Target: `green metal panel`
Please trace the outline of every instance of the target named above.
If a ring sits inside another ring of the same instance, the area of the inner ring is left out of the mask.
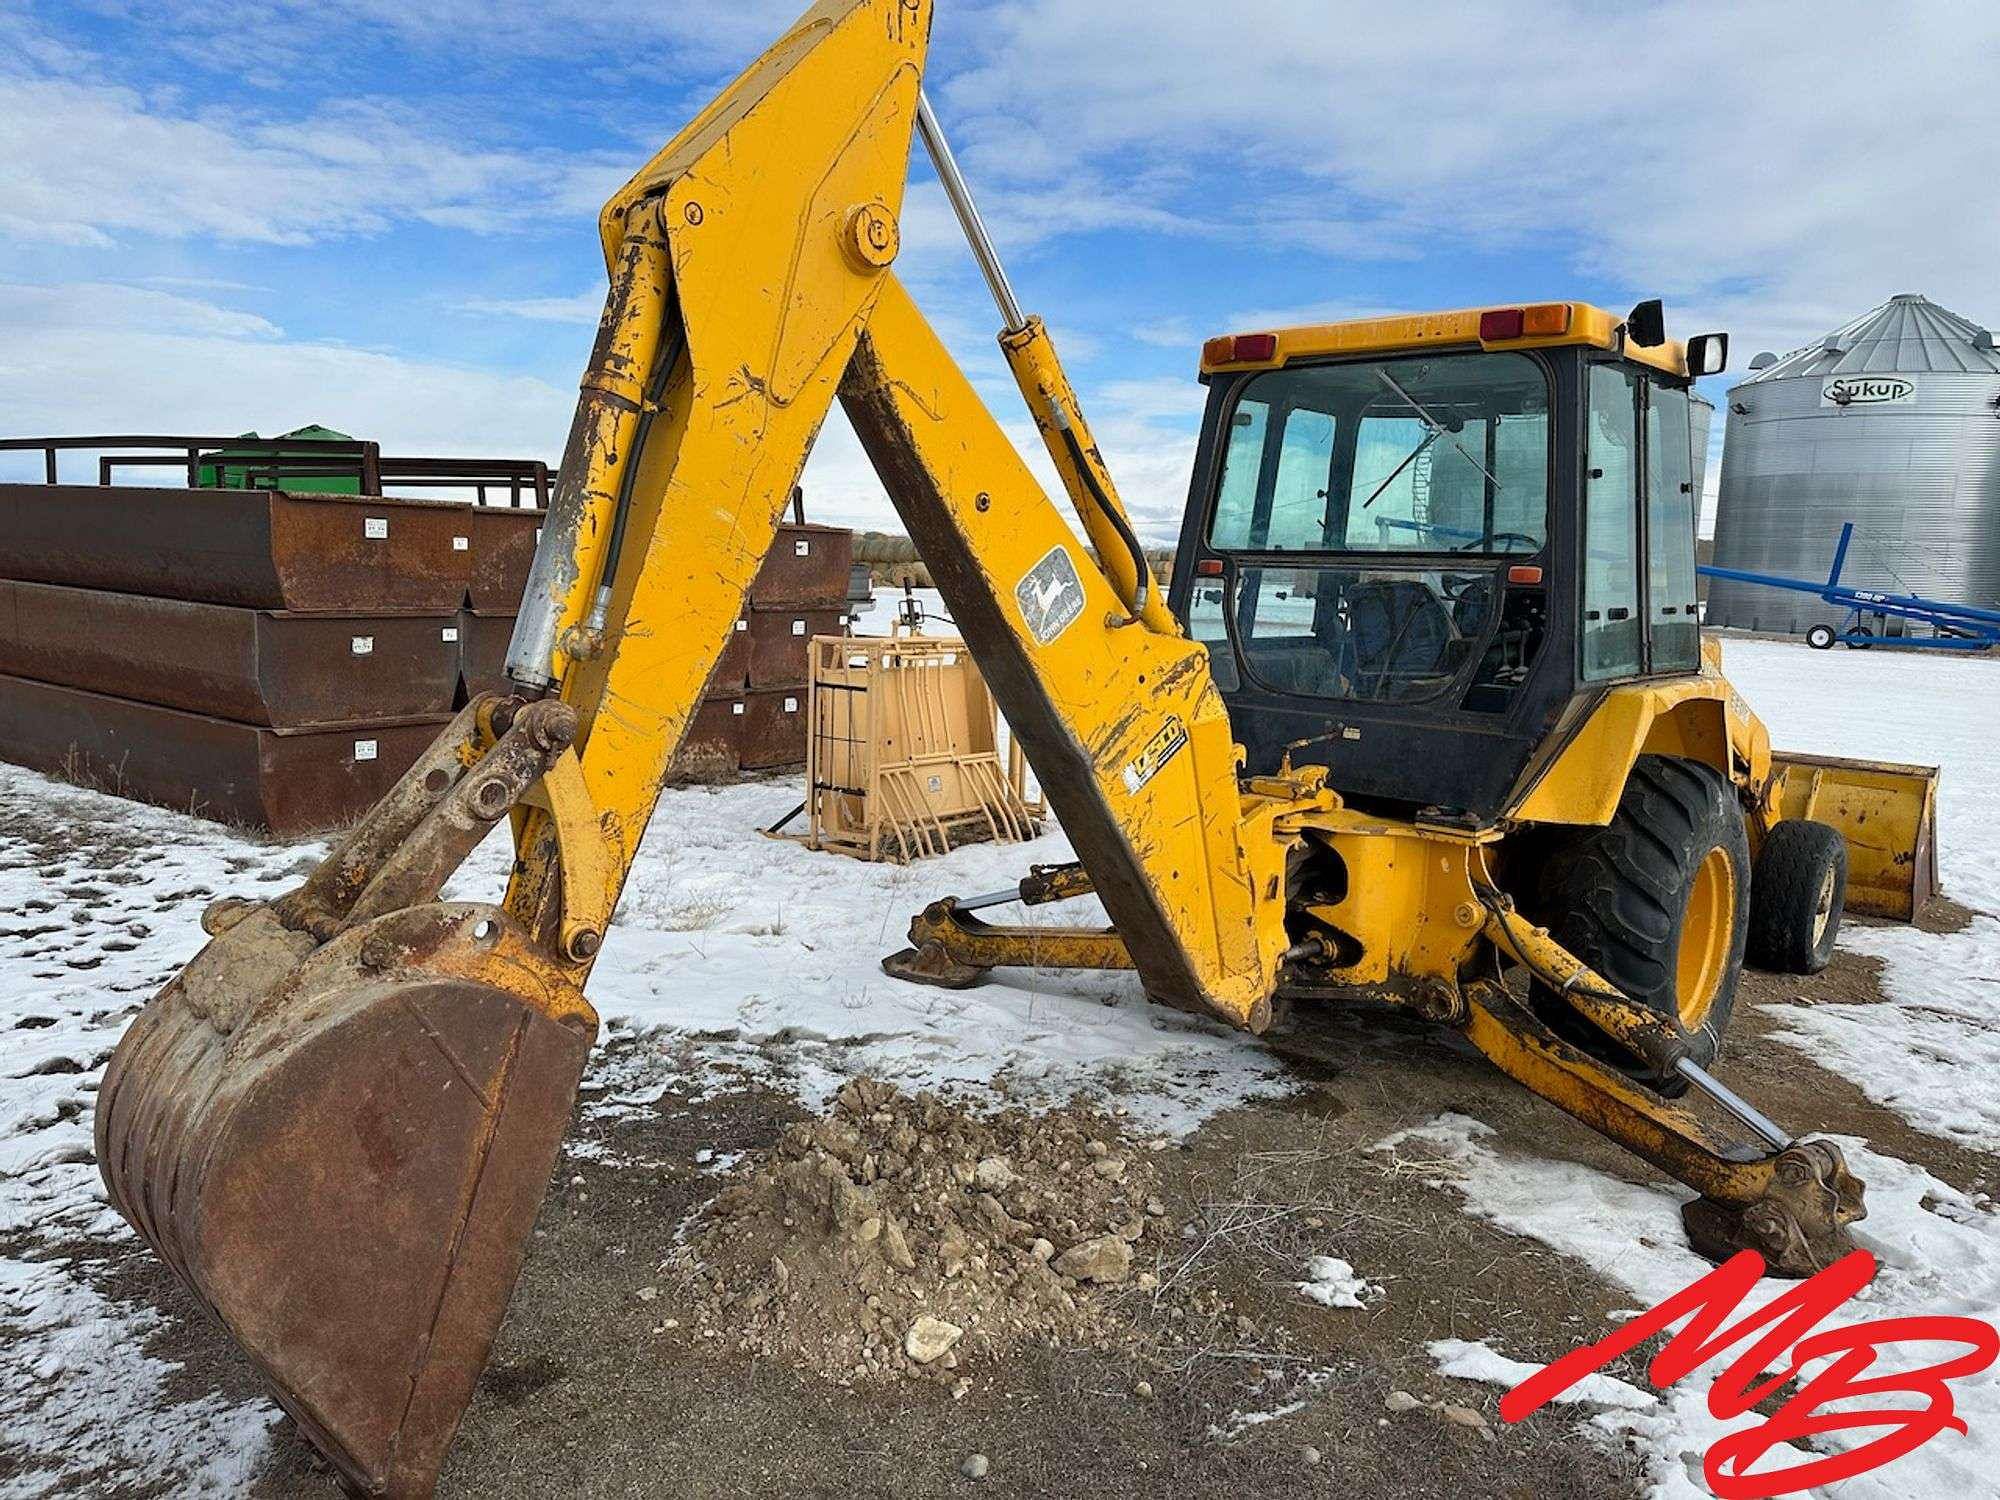
[[[272,456],[267,452],[237,452],[219,450],[204,456],[197,472],[197,487],[239,489],[253,487],[250,481],[251,474],[269,463]],[[360,494],[361,486],[358,474],[341,477],[283,476],[275,483],[260,478],[255,488],[279,488],[293,493]],[[316,424],[312,424],[278,436],[274,441],[297,439],[352,442],[350,435]],[[308,454],[287,455],[294,464],[306,460]],[[254,431],[240,435],[247,440],[259,440],[259,434]]]

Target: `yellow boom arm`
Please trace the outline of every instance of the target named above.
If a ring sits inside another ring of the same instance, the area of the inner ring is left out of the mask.
[[[1236,747],[1204,651],[1168,615],[1040,321],[1021,317],[1002,342],[1103,565],[1078,540],[891,272],[930,9],[911,0],[827,0],[613,198],[603,221],[613,284],[509,666],[524,690],[553,686],[577,713],[581,787],[605,846],[598,893],[568,888],[592,910],[583,924],[565,903],[561,844],[591,837],[548,812],[528,816],[509,910],[586,972],[600,916],[613,906],[671,762],[833,398],[837,394],[1155,998],[1260,1028],[1285,944],[1281,842],[1243,840]],[[1317,782],[1302,776],[1286,808],[1317,805]]]

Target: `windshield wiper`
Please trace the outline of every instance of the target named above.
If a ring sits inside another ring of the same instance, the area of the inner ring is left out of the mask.
[[[1376,488],[1364,502],[1361,508],[1365,510],[1371,507],[1397,478],[1428,450],[1440,434],[1436,428],[1432,428],[1427,435],[1396,467]]]
[[[1425,424],[1430,428],[1433,437],[1447,437],[1462,456],[1482,473],[1492,485],[1496,494],[1504,488],[1496,476],[1471,454],[1452,432],[1420,403],[1385,370],[1378,368],[1376,372],[1380,380],[1414,409]]]

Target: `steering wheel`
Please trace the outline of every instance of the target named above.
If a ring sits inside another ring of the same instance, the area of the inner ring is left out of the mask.
[[[1504,542],[1526,544],[1520,550],[1532,552],[1540,551],[1545,542],[1540,538],[1517,531],[1501,531],[1451,549],[1460,553],[1481,550],[1491,552],[1515,552],[1515,547],[1500,548],[1496,544]]]

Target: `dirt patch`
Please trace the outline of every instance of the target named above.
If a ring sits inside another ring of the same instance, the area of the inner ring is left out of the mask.
[[[441,1496],[513,1494],[872,1497],[1112,1495],[1198,1500],[1262,1493],[1340,1497],[1636,1497],[1647,1488],[1632,1457],[1602,1451],[1575,1431],[1581,1412],[1556,1412],[1517,1427],[1498,1422],[1495,1390],[1439,1377],[1425,1339],[1489,1334],[1521,1357],[1561,1352],[1623,1302],[1581,1268],[1464,1215],[1453,1192],[1366,1149],[1390,1129],[1421,1123],[1445,1101],[1484,1115],[1490,1103],[1540,1108],[1478,1063],[1405,1034],[1333,1024],[1337,1033],[1298,1053],[1296,1096],[1240,1109],[1161,1150],[1110,1107],[1033,1116],[1072,1144],[1052,1159],[1078,1165],[1094,1140],[1127,1157],[1128,1200],[1162,1199],[1159,1236],[1142,1232],[1128,1281],[1075,1289],[1087,1331],[1029,1334],[981,1356],[965,1337],[951,1383],[891,1373],[842,1385],[806,1363],[701,1336],[664,1262],[700,1243],[712,1200],[788,1159],[786,1145],[818,1125],[788,1095],[743,1078],[718,1090],[716,1067],[669,1038],[618,1041],[592,1077],[615,1070],[620,1095],[665,1090],[643,1107],[604,1113],[586,1105],[540,1220],[511,1310],[444,1474]],[[330,1473],[287,1423],[252,1492],[258,1497],[330,1496]],[[1343,1254],[1374,1287],[1360,1309],[1326,1307],[1299,1292],[1313,1254]],[[1011,1145],[1004,1116],[980,1110],[952,1161],[987,1147],[991,1127],[1028,1186],[1042,1182],[1036,1147]],[[182,1323],[183,1354],[242,1363],[218,1332]],[[912,1207],[903,1227],[921,1267],[927,1220]],[[1078,1233],[1113,1199],[1082,1192]],[[1442,1416],[1445,1404],[1479,1412],[1487,1431]],[[961,1472],[974,1453],[989,1460],[982,1481]],[[809,1255],[794,1247],[787,1271],[801,1278]],[[1435,1406],[1390,1404],[1399,1389]],[[1190,1331],[1186,1307],[1215,1308]]]
[[[1914,924],[1918,929],[1927,933],[1949,935],[1964,931],[1980,913],[1942,895],[1932,897],[1918,915]],[[1889,923],[1871,922],[1867,925],[1894,925]],[[1851,922],[1857,920],[1851,917],[1844,920]]]
[[[1837,949],[1829,966],[1818,975],[1804,976],[1770,973],[1745,966],[1739,983],[1738,999],[1729,1035],[1725,1037],[1725,1051],[1734,1051],[1734,1027],[1749,1005],[1779,1003],[1806,1005],[1883,1003],[1887,998],[1883,988],[1884,961],[1876,956]]]
[[[1112,1121],[1071,1109],[1036,1115],[1015,1109],[985,1116],[925,1093],[909,1097],[885,1084],[860,1078],[843,1086],[828,1117],[790,1126],[770,1154],[727,1182],[688,1243],[667,1264],[699,1339],[721,1339],[741,1353],[773,1358],[842,1385],[886,1379],[927,1378],[963,1398],[977,1373],[1028,1340],[1108,1351],[1132,1333],[1119,1311],[1124,1292],[1149,1297],[1183,1339],[1201,1339],[1228,1306],[1184,1279],[1163,1286],[1159,1271],[1181,1239],[1162,1197],[1150,1155],[1169,1141],[1128,1141]]]

